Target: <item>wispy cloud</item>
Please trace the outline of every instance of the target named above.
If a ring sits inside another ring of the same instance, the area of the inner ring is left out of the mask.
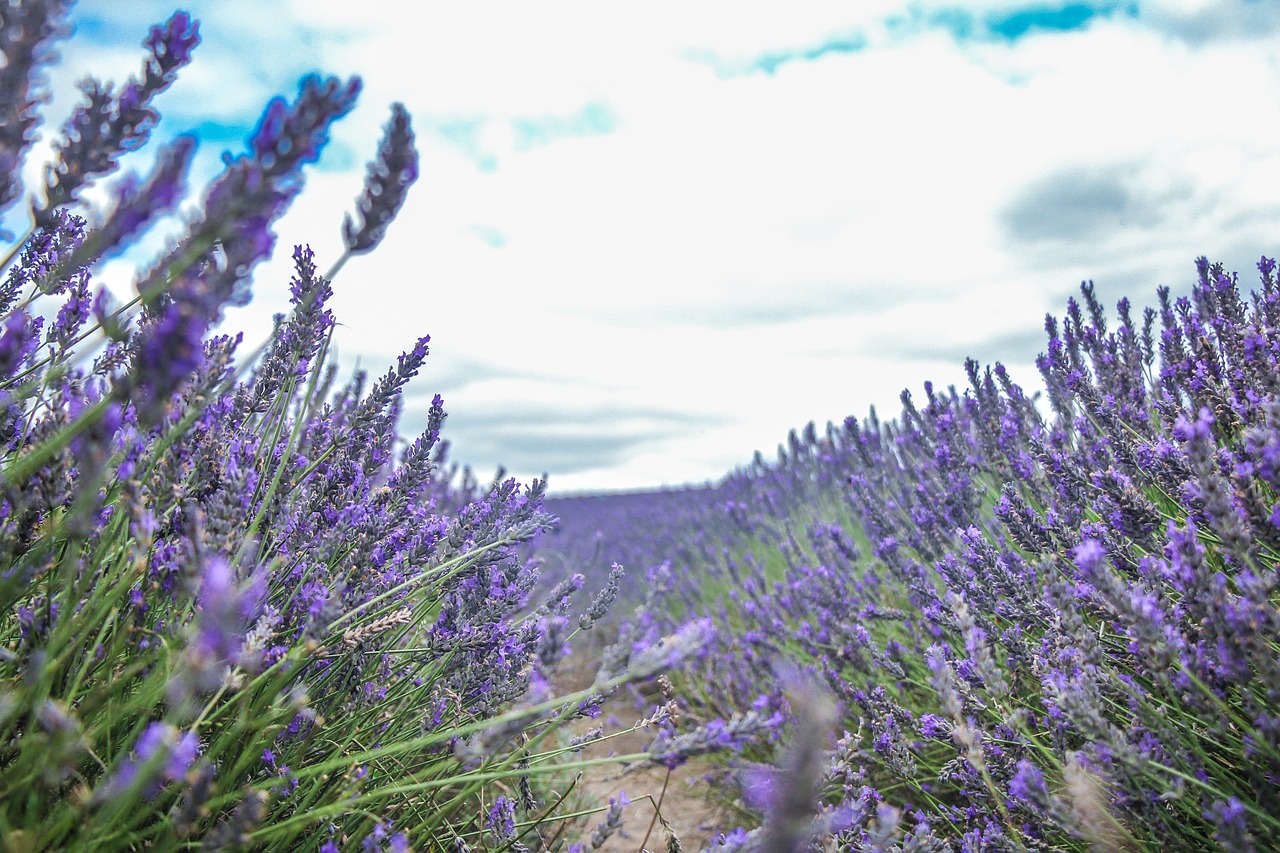
[[[449,427],[469,460],[497,460],[515,470],[552,472],[568,475],[617,465],[647,448],[652,448],[682,433],[719,425],[724,419],[716,416],[647,406],[605,405],[565,405],[554,400],[487,406],[474,406],[450,416]]]
[[[416,118],[418,126],[460,152],[482,171],[495,171],[504,159],[516,152],[525,152],[548,146],[564,140],[603,136],[618,131],[622,121],[612,107],[604,102],[592,101],[572,113],[504,116],[484,115],[423,115]]]
[[[1182,218],[1186,206],[1195,196],[1194,184],[1188,176],[1165,174],[1136,162],[1119,162],[1108,164],[1091,164],[1060,168],[1036,180],[1024,189],[1003,212],[1002,221],[1010,239],[1016,242],[1085,242],[1129,230],[1154,228],[1173,218]]]
[[[568,115],[548,115],[532,117],[516,117],[509,120],[516,150],[529,150],[545,146],[564,139],[604,135],[616,131],[622,122],[607,103],[593,102],[584,105],[577,111]]]
[[[728,78],[760,73],[773,76],[781,67],[794,63],[808,63],[834,56],[860,53],[934,32],[946,32],[958,43],[1014,43],[1022,39],[1044,33],[1065,33],[1084,30],[1096,20],[1121,15],[1136,17],[1139,13],[1138,3],[1110,3],[1023,4],[984,10],[961,5],[936,5],[910,4],[906,9],[886,16],[870,25],[850,27],[798,46],[771,49],[745,56],[727,56],[705,48],[684,50],[684,58],[712,67],[720,78]]]
[[[745,58],[723,57],[714,51],[703,49],[690,49],[684,53],[686,59],[713,67],[719,77],[735,77],[759,72],[770,75],[775,74],[782,66],[795,62],[811,62],[828,56],[857,53],[867,48],[869,44],[866,34],[858,29],[829,36],[811,44],[798,47],[773,50]]]
[[[732,295],[728,298],[691,300],[679,302],[669,302],[646,309],[614,313],[618,321],[667,327],[738,329],[779,326],[817,319],[875,315],[896,306],[919,301],[928,294],[918,287],[904,287],[890,280],[855,280],[839,282],[792,280],[776,280],[767,282],[743,283],[726,288]]]
[[[971,358],[983,366],[997,363],[1027,363],[1046,349],[1046,336],[1042,329],[1032,327],[1027,330],[992,336],[986,334],[974,335],[971,340],[930,344],[910,344],[894,348],[902,358],[923,361],[927,360],[959,365]],[[881,350],[891,343],[886,340],[877,342]]]

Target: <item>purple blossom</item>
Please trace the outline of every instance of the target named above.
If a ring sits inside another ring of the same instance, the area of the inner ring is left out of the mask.
[[[494,801],[486,817],[485,823],[490,832],[500,841],[510,840],[515,837],[515,802],[504,796],[498,796]]]
[[[1244,806],[1238,798],[1233,797],[1227,800],[1215,802],[1205,813],[1205,817],[1215,825],[1214,837],[1224,849],[1240,853],[1252,853],[1258,849],[1256,838],[1249,828]]]
[[[1021,801],[1031,807],[1036,808],[1043,807],[1048,801],[1048,793],[1042,771],[1027,760],[1023,759],[1018,761],[1015,774],[1010,778],[1008,786],[1009,794],[1013,799]]]
[[[116,771],[93,795],[96,800],[105,800],[118,796],[139,785],[144,786],[147,797],[154,797],[167,785],[180,781],[193,765],[199,753],[199,742],[195,734],[189,731],[181,732],[169,723],[154,722],[147,725],[137,739],[129,756]]]

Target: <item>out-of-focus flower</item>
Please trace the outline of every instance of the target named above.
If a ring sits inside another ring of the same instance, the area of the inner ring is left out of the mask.
[[[162,27],[154,27],[145,43],[151,54],[144,64],[142,80],[131,78],[118,94],[111,85],[89,79],[81,87],[87,101],[76,109],[65,125],[62,139],[55,145],[56,161],[48,167],[44,205],[34,210],[36,225],[46,228],[54,210],[75,200],[80,189],[90,180],[113,172],[122,154],[136,150],[145,144],[160,116],[150,106],[152,99],[172,84],[179,69],[190,61],[193,49],[199,43],[198,26],[187,13],[179,11]]]
[[[386,127],[377,158],[369,163],[363,191],[357,202],[359,225],[348,215],[344,218],[343,235],[346,248],[350,255],[368,253],[380,243],[390,222],[394,219],[405,201],[409,188],[418,178],[418,154],[414,145],[414,136],[409,115],[402,103],[392,105],[392,115]]]
[[[23,193],[20,171],[22,160],[38,122],[37,107],[45,98],[39,88],[43,83],[42,67],[53,59],[50,42],[71,32],[63,21],[72,0],[3,0],[0,4],[0,53],[5,60],[0,69],[0,213],[4,213]]]

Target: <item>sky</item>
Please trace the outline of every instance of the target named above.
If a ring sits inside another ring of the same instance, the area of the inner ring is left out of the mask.
[[[258,267],[252,304],[229,312],[224,327],[261,342],[287,303],[292,245],[311,244],[322,270],[341,254],[341,220],[353,207],[393,102],[405,103],[417,135],[422,175],[379,249],[351,260],[334,280],[341,365],[381,373],[422,334],[431,334],[431,356],[408,390],[402,433],[420,433],[432,394],[444,395],[452,457],[487,477],[499,464],[523,480],[549,473],[552,492],[638,489],[716,480],[760,450],[769,458],[791,428],[869,414],[897,415],[901,390],[964,384],[964,359],[1003,363],[1025,388],[1039,387],[1033,359],[1045,349],[1044,315],[1060,316],[1086,279],[1105,301],[1153,305],[1157,285],[1188,293],[1201,254],[1255,282],[1258,257],[1280,252],[1280,4],[1266,0],[1143,0],[1139,2],[645,2],[436,2],[432,0],[205,0],[181,6],[200,20],[203,42],[173,88],[158,99],[160,141],[186,131],[200,136],[193,195],[218,172],[222,152],[240,153],[268,99],[293,95],[304,73],[362,76],[361,104],[337,126],[301,197],[279,225],[276,256]],[[62,45],[46,116],[55,128],[76,101],[75,82],[88,72],[119,81],[139,68],[146,29],[179,7],[151,0],[82,0],[72,12],[77,32]],[[128,255],[100,269],[98,280],[126,294],[137,259]],[[159,227],[138,250],[149,261],[172,232]],[[145,170],[150,145],[124,166]]]

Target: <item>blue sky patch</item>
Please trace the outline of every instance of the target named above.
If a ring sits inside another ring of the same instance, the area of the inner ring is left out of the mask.
[[[234,153],[247,147],[247,140],[253,129],[254,123],[228,122],[211,119],[206,119],[188,128],[179,128],[195,134],[200,142],[204,145],[230,150]],[[180,118],[175,115],[174,125],[180,124]]]
[[[1112,18],[1118,11],[1135,18],[1140,10],[1137,3],[1122,4],[1114,2],[1095,4],[1075,2],[1062,4],[1037,3],[988,13],[979,18],[966,7],[940,7],[926,13],[919,5],[912,5],[907,15],[894,16],[886,20],[886,27],[892,36],[901,39],[932,29],[943,29],[959,43],[970,41],[1000,41],[1013,42],[1027,36],[1045,32],[1065,33],[1085,30],[1097,19]]]
[[[96,12],[91,4],[83,4],[74,8],[67,22],[73,27],[73,38],[86,40],[101,46],[117,46],[142,47],[152,26],[162,24],[173,12],[172,8],[164,9],[156,8],[153,13],[144,6],[140,8],[112,8],[106,13]]]
[[[1112,17],[1119,12],[1135,18],[1139,13],[1139,3],[1071,3],[1061,4],[1030,4],[980,15],[962,6],[941,6],[930,8],[918,3],[909,4],[899,13],[884,17],[882,24],[891,41],[900,41],[931,31],[941,30],[947,33],[957,42],[1013,42],[1024,37],[1044,32],[1072,32],[1087,29],[1095,19]],[[724,57],[711,50],[693,49],[685,51],[684,56],[689,60],[711,66],[721,78],[737,77],[758,73],[773,75],[782,67],[795,62],[811,62],[836,54],[852,54],[866,50],[873,45],[864,30],[852,29],[805,47],[768,50],[747,58]]]
[[[1079,2],[1059,7],[1035,6],[1018,9],[1010,13],[987,17],[985,23],[989,32],[1011,41],[1015,40],[1035,30],[1066,32],[1085,29],[1091,20],[1098,16],[1109,17],[1114,10],[1114,6],[1094,7]]]
[[[495,153],[487,150],[482,143],[482,134],[485,124],[490,120],[481,116],[433,121],[427,117],[424,123],[447,143],[464,153],[480,171],[494,171],[497,167],[497,157]]]
[[[497,170],[503,153],[493,149],[494,136],[486,131],[496,128],[509,132],[511,149],[520,152],[541,148],[563,140],[607,135],[622,126],[619,117],[607,103],[592,101],[575,112],[563,115],[501,117],[495,116],[421,117],[420,125],[434,133],[451,147],[461,152],[481,171],[491,172]]]
[[[968,10],[956,8],[954,9],[941,9],[931,14],[928,22],[930,27],[945,30],[957,41],[962,41],[972,38],[974,34],[975,24],[974,17]]]
[[[471,233],[488,246],[495,249],[499,249],[505,246],[508,242],[505,234],[495,227],[477,224],[468,229]]]
[[[616,130],[620,124],[618,117],[606,103],[590,102],[574,113],[566,116],[519,117],[509,120],[516,150],[527,150],[548,145],[563,139],[607,134]]]
[[[749,73],[758,70],[773,76],[781,66],[797,61],[810,62],[834,54],[851,54],[865,49],[869,45],[865,35],[859,32],[853,32],[848,34],[829,38],[821,42],[806,48],[765,53],[746,65],[742,73]]]

